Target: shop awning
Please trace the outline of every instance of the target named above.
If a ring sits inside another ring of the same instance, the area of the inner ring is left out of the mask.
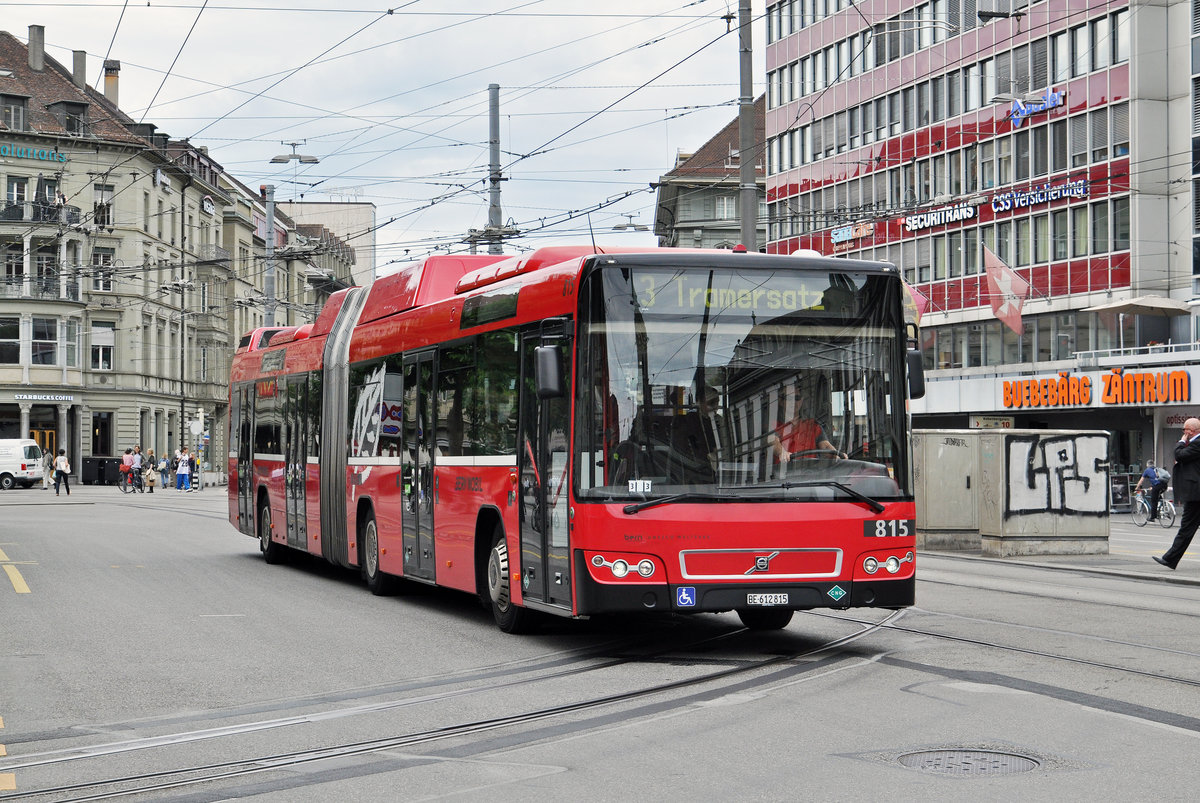
[[[1160,296],[1140,296],[1135,298],[1111,302],[1086,308],[1084,312],[1116,313],[1128,315],[1141,315],[1170,317],[1186,315],[1190,314],[1190,308],[1186,302]]]

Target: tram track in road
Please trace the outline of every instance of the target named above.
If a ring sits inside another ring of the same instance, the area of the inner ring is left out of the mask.
[[[176,743],[212,737],[205,735],[234,735],[234,726],[248,732],[337,717],[370,713],[453,696],[462,696],[495,687],[497,678],[508,678],[510,683],[529,676],[539,679],[562,677],[626,663],[658,661],[679,650],[712,648],[744,631],[738,628],[697,640],[671,641],[663,645],[661,633],[633,638],[620,638],[578,649],[556,650],[534,656],[397,682],[358,687],[184,715],[174,714],[124,721],[81,725],[30,733],[8,740],[8,745],[51,742],[90,736],[176,726],[192,723],[242,719],[274,712],[283,716],[245,721],[229,728],[208,728],[173,732],[161,736],[124,740],[116,744],[135,750],[145,742],[171,740]],[[25,759],[67,756],[58,760],[71,760],[71,753],[104,750],[112,745],[95,745],[81,748],[65,748],[28,754]],[[426,691],[424,696],[384,700],[376,703],[358,702],[391,695],[413,694]],[[455,694],[435,690],[465,685]],[[657,648],[644,653],[637,651],[654,642]],[[287,714],[291,710],[305,713]]]
[[[327,761],[409,748],[459,738],[506,731],[672,693],[686,693],[681,698],[661,703],[659,707],[680,708],[695,704],[698,696],[714,698],[795,678],[797,671],[807,671],[843,659],[842,650],[904,615],[904,611],[894,611],[879,622],[855,622],[860,628],[852,633],[827,640],[800,651],[745,660],[694,676],[597,696],[500,717],[482,719],[399,735],[169,769],[30,790],[3,796],[3,800],[27,800],[84,801],[153,794]],[[263,728],[263,723],[244,723],[214,733],[197,731],[34,754],[0,764],[0,771],[8,772],[73,761],[106,757],[126,752],[249,733]],[[635,662],[657,659],[689,649],[702,649],[752,632],[739,628],[691,643],[668,645],[647,655],[613,658],[599,663],[497,683],[492,680],[474,687],[400,701],[389,707],[442,701],[455,697],[527,685],[572,674],[597,671]],[[321,719],[310,715],[295,718],[286,725],[313,723]],[[387,702],[369,710],[386,710]],[[367,706],[354,713],[367,713]],[[535,733],[528,741],[540,739]]]
[[[1054,653],[1044,650],[937,631],[915,626],[884,622],[878,627],[890,631],[923,636],[967,645],[1019,654],[1121,673],[1129,675],[1192,687],[1200,687],[1200,678],[1190,678],[1153,672],[1097,660]],[[952,614],[946,614],[914,607],[909,609],[912,614],[960,619],[1002,627],[1039,631],[1051,636],[1078,638],[1114,646],[1169,653],[1183,657],[1200,657],[1198,653],[1183,651],[1103,637],[1025,625],[1017,625],[993,620],[973,619]],[[853,617],[810,611],[811,615],[864,625],[865,621]]]

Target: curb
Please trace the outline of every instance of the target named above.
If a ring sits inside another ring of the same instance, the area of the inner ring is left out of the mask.
[[[1148,567],[1144,572],[1136,569],[1098,566],[1076,563],[1039,561],[1025,558],[995,558],[976,554],[922,550],[919,555],[966,561],[981,562],[1011,566],[1018,565],[1057,571],[1068,570],[1101,575],[1159,582],[1188,586],[1200,587],[1200,577],[1187,574],[1179,575],[1147,559],[1154,568]]]

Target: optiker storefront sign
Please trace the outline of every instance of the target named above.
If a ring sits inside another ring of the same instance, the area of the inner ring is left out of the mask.
[[[54,149],[45,149],[10,143],[1,143],[0,148],[0,157],[31,159],[55,162],[67,162],[67,155]]]
[[[1014,128],[1019,127],[1027,116],[1041,112],[1063,105],[1065,101],[1065,91],[1061,92],[1048,90],[1042,98],[1032,102],[1014,101],[1009,117]]]

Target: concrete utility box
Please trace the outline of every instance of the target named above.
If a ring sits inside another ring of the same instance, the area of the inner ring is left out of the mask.
[[[1109,529],[1109,435],[1106,431],[976,429],[968,430],[915,430],[913,444],[916,491],[918,548],[950,550],[981,549],[984,555],[1002,557],[1045,554],[1108,554]]]

